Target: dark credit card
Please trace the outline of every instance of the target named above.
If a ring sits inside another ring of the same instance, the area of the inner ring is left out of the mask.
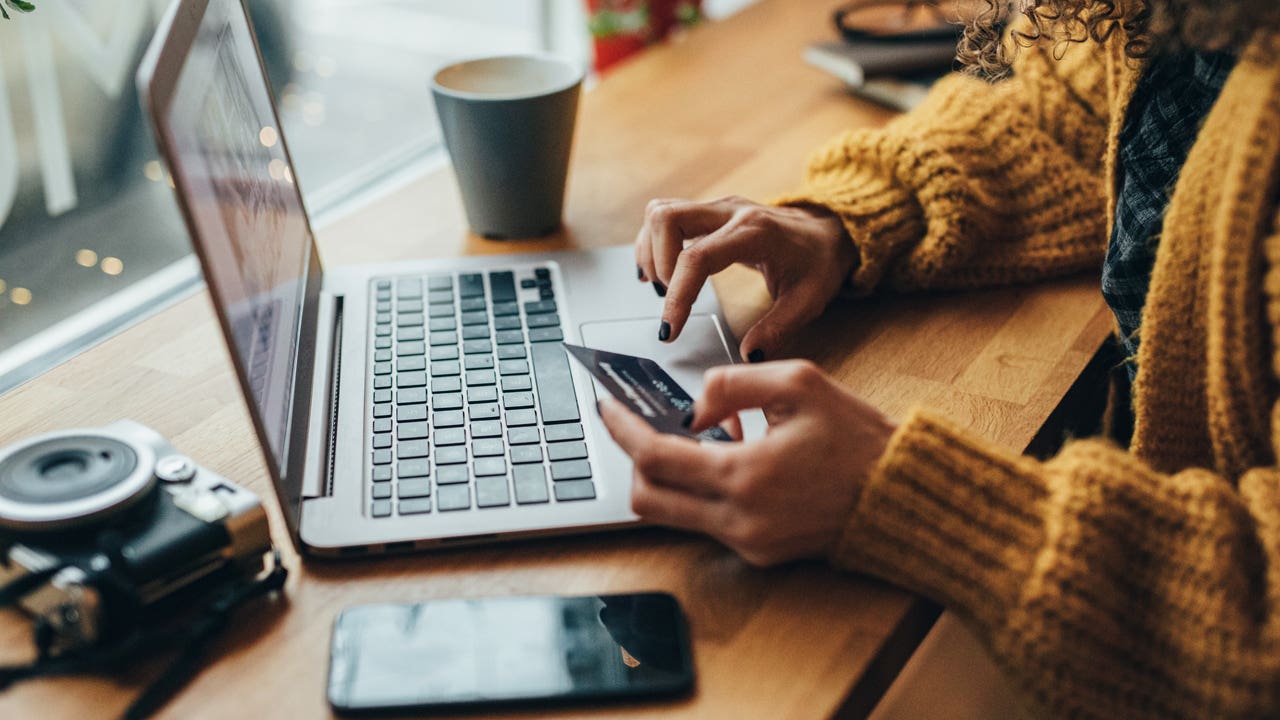
[[[650,359],[588,348],[564,343],[569,354],[583,364],[610,394],[648,422],[655,430],[699,440],[732,441],[732,437],[721,427],[715,426],[699,434],[693,433],[682,426],[682,421],[692,406],[693,398],[670,377],[657,363]]]

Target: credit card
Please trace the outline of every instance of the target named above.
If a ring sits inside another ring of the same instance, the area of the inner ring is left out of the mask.
[[[565,347],[571,356],[584,365],[593,376],[612,396],[648,422],[655,430],[699,440],[732,441],[732,437],[721,427],[715,426],[701,433],[694,433],[683,427],[682,422],[693,404],[693,398],[652,359],[587,348],[565,343]]]

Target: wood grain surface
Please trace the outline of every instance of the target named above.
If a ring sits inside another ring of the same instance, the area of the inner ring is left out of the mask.
[[[300,562],[270,501],[275,540],[284,548],[291,573],[283,601],[240,614],[205,669],[161,714],[171,718],[328,717],[324,688],[331,621],[343,607],[364,602],[406,602],[438,597],[663,590],[676,594],[690,615],[698,677],[696,693],[684,701],[556,710],[554,717],[809,718],[858,713],[870,707],[928,624],[929,604],[873,579],[841,574],[816,561],[763,570],[750,567],[710,540],[665,530],[647,529],[343,563]],[[807,151],[838,130],[882,123],[889,112],[849,97],[837,82],[801,63],[803,45],[832,35],[827,23],[834,0],[765,0],[726,21],[699,27],[679,41],[621,65],[582,99],[564,230],[551,238],[516,243],[487,241],[466,233],[456,190],[447,168],[417,180],[318,232],[323,257],[329,265],[420,257],[629,244],[650,197],[708,198],[729,193],[765,199],[798,183]],[[794,354],[811,357],[892,416],[924,402],[1011,449],[1026,448],[1111,327],[1094,278],[1074,278],[1043,285],[943,296],[897,297],[839,303],[797,339]],[[271,486],[206,295],[201,292],[0,398],[0,444],[59,427],[96,426],[127,416],[155,428],[200,462],[269,498]],[[97,718],[117,715],[159,665],[154,660],[109,678],[72,678],[25,683],[0,695],[1,718]],[[715,281],[738,333],[769,305],[762,283],[752,272],[733,267]],[[0,661],[16,661],[29,651],[26,623],[10,612],[0,614]]]

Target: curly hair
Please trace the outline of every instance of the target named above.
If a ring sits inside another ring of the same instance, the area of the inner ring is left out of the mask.
[[[985,0],[986,7],[962,21],[964,28],[957,55],[959,62],[970,72],[994,79],[1007,75],[1018,49],[1042,42],[1052,43],[1057,53],[1065,43],[1090,41],[1103,42],[1118,30],[1123,30],[1126,39],[1125,50],[1130,58],[1146,58],[1161,52],[1186,48],[1214,51],[1241,47],[1257,27],[1280,25],[1280,4],[1273,0]],[[1003,25],[1013,13],[1014,1],[1021,6],[1016,10],[1028,21],[1009,33],[1011,42],[1004,41]]]

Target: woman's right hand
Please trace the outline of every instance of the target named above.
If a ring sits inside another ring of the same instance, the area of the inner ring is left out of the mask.
[[[788,333],[818,317],[835,296],[856,262],[855,248],[839,217],[820,207],[772,207],[734,197],[702,202],[671,199],[651,200],[636,240],[636,258],[640,280],[651,281],[666,299],[658,338],[668,342],[678,337],[706,278],[734,263],[743,263],[761,272],[775,304],[744,336],[740,348],[741,356],[755,363],[775,356]]]

